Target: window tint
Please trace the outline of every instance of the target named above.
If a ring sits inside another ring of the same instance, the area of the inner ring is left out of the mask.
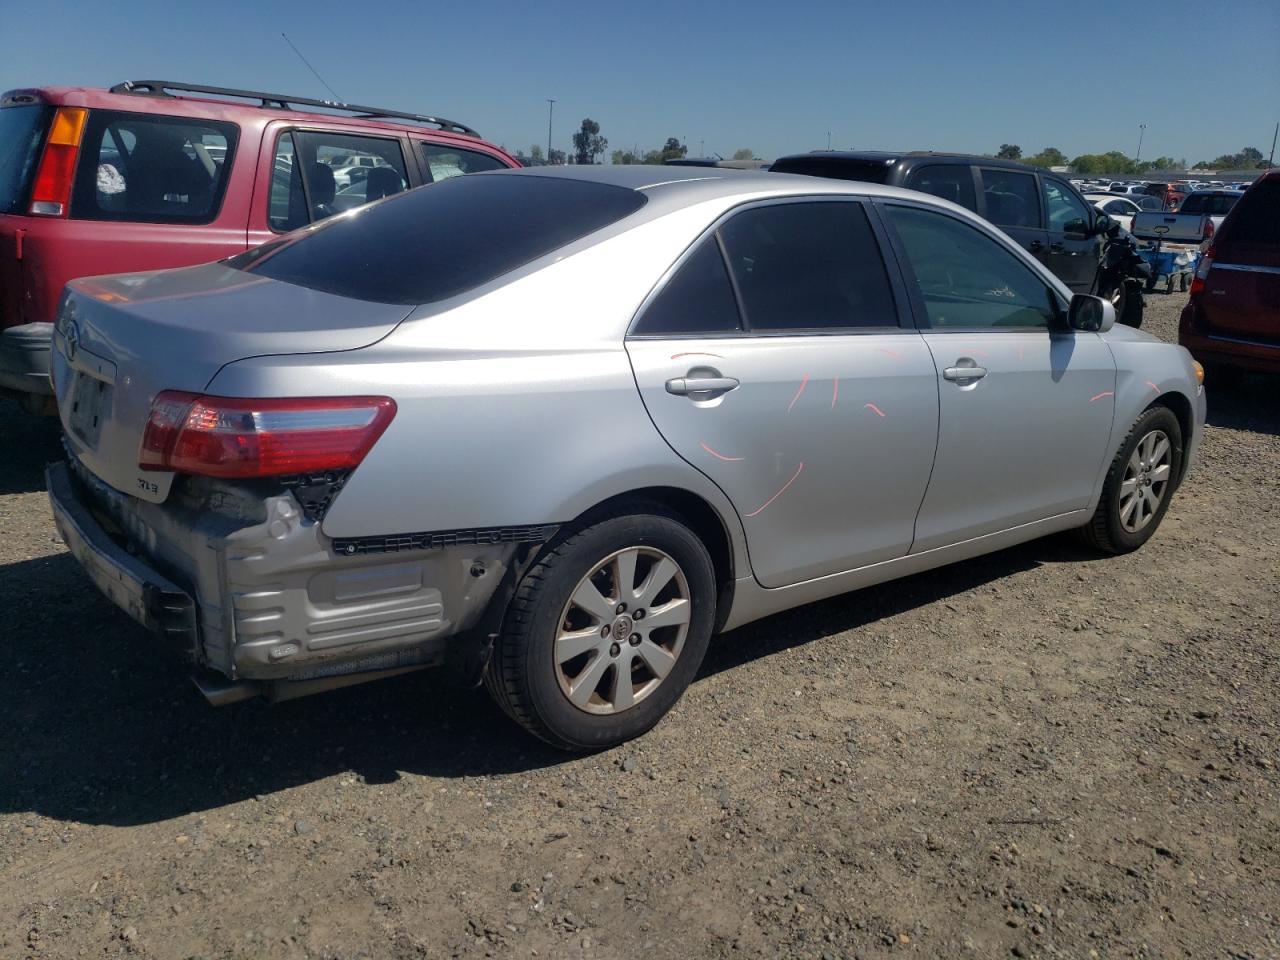
[[[748,210],[733,216],[720,230],[732,275],[740,293],[747,326],[752,330],[802,330],[897,326],[893,300],[878,245],[861,204],[853,202],[808,202],[769,205]]]
[[[532,175],[490,175],[455,178],[404,194],[370,208],[357,217],[339,218],[316,229],[273,241],[226,261],[231,266],[275,279],[350,298],[386,303],[417,304],[434,302],[462,294],[637,211],[647,201],[644,193],[611,185]]]
[[[1264,244],[1273,247],[1280,247],[1280,179],[1269,179],[1259,185],[1254,185],[1233,212],[1229,230],[1226,236],[1219,239],[1218,245],[1221,249],[1225,242],[1230,244],[1239,243]]]
[[[993,328],[1048,327],[1055,317],[1050,289],[1011,252],[978,230],[951,217],[917,208],[889,205],[885,207],[896,228],[923,299],[932,328]]]
[[[907,187],[945,199],[976,212],[976,203],[972,171],[968,165],[960,164],[922,166],[913,170],[906,182]]]
[[[506,165],[495,157],[479,152],[428,142],[421,142],[420,146],[424,162],[427,168],[432,181],[438,181],[465,174],[488,171],[506,169]]]
[[[1181,205],[1180,212],[1219,216],[1227,214],[1236,203],[1239,197],[1233,195],[1200,193],[1189,196]]]
[[[0,109],[0,214],[6,213],[25,212],[24,207],[50,113],[48,108],[37,105],[25,105]]]
[[[718,244],[713,235],[703,240],[698,247],[685,261],[650,304],[632,331],[634,336],[660,336],[727,333],[741,330],[742,326],[736,301]]]
[[[1134,206],[1123,200],[1118,199],[1110,201],[1104,205],[1104,212],[1109,214],[1128,215],[1134,211]]]
[[[777,160],[770,168],[774,172],[789,173],[865,182],[886,183],[891,166],[882,161],[856,160],[838,157],[830,158],[802,156]]]
[[[1041,226],[1040,207],[1034,175],[1009,170],[983,169],[981,173],[984,189],[986,208],[986,219],[1000,226],[1016,226],[1037,228]]]
[[[72,201],[72,219],[186,223],[209,223],[217,216],[237,141],[237,126],[224,122],[175,118],[91,110],[82,141]]]
[[[269,223],[274,230],[288,231],[402,191],[409,186],[399,140],[357,136],[326,132],[294,131],[281,135],[277,141],[269,201]]]
[[[1083,202],[1061,183],[1046,177],[1042,179],[1050,229],[1056,231],[1070,230],[1074,232],[1084,232],[1088,230],[1090,219]]]

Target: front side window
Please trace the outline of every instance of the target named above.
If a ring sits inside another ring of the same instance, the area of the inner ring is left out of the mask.
[[[1114,215],[1129,215],[1134,212],[1135,208],[1132,204],[1120,199],[1116,199],[1108,202],[1104,207],[1104,212]]]
[[[1082,201],[1072,192],[1060,183],[1045,177],[1043,183],[1050,230],[1061,232],[1084,233],[1088,231],[1090,219]]]
[[[195,224],[212,222],[220,209],[237,141],[237,128],[233,123],[94,110],[90,113],[82,139],[70,214],[73,219]]]
[[[277,140],[269,199],[269,222],[273,230],[288,231],[405,190],[408,184],[403,154],[398,140],[324,132],[294,130],[283,134]]]
[[[861,204],[853,202],[807,202],[769,205],[750,209],[734,216],[719,230],[730,269],[739,293],[747,327],[753,331],[823,330],[898,326],[893,299],[879,247]]]
[[[1037,192],[1035,175],[1014,171],[994,169],[985,169],[981,171],[986,207],[986,219],[1000,226],[1039,228],[1041,224],[1039,198]]]
[[[423,160],[433,182],[444,180],[456,176],[479,172],[507,169],[506,165],[491,155],[475,151],[424,141],[421,145]]]
[[[968,165],[960,164],[939,165],[935,164],[916,168],[907,179],[906,184],[908,188],[930,194],[950,201],[975,212],[977,211],[972,171]]]
[[[973,329],[1047,328],[1057,320],[1051,289],[1009,250],[977,229],[944,214],[898,205],[886,205],[885,209],[897,232],[920,291],[931,328]]]

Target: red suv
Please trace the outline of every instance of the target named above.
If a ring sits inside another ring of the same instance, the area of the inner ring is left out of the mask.
[[[382,109],[248,91],[156,81],[136,81],[104,90],[84,88],[15,89],[0,96],[0,392],[19,398],[32,410],[47,408],[50,334],[63,285],[77,277],[181,266],[223,258],[320,219],[412,187],[464,173],[519,166],[518,161],[462,123]]]
[[[1280,170],[1275,170],[1258,179],[1233,206],[1215,235],[1196,272],[1189,301],[1180,317],[1179,340],[1197,359],[1209,365],[1280,373]]]

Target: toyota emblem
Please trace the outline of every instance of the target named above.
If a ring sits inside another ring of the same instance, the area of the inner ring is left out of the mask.
[[[66,358],[70,361],[74,359],[78,348],[80,334],[78,325],[75,321],[71,321],[67,326],[64,333],[65,351]]]

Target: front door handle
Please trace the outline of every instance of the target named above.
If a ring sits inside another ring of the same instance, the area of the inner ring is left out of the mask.
[[[710,394],[723,393],[734,389],[741,383],[738,379],[730,377],[686,377],[667,380],[665,386],[668,393],[679,396],[687,396],[695,394]]]
[[[949,381],[962,382],[975,381],[984,378],[988,372],[986,368],[978,366],[970,360],[966,365],[963,359],[955,366],[946,368],[943,372],[943,378]]]
[[[1029,250],[1034,253],[1039,252],[1044,249],[1044,244],[1039,240],[1030,241]]]
[[[1064,243],[1060,242],[1055,242],[1050,245],[1051,251],[1056,252],[1062,252],[1066,249]]]

